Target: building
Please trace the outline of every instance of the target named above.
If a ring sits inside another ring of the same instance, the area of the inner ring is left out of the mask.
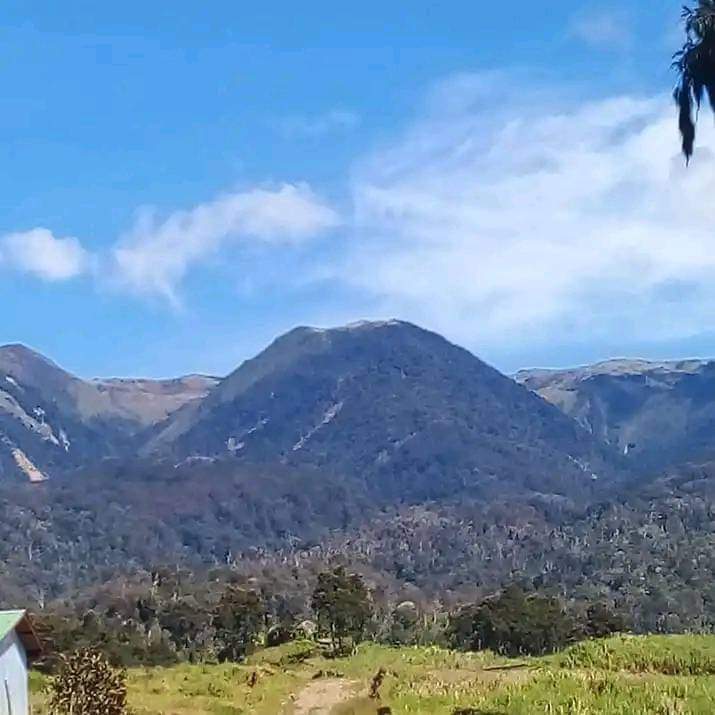
[[[30,710],[28,680],[28,662],[40,653],[40,644],[26,611],[0,611],[0,715],[29,715]]]

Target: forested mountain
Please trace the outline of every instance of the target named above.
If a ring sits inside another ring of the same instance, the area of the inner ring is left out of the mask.
[[[614,470],[606,453],[587,431],[542,399],[442,337],[401,321],[357,324],[331,330],[298,327],[221,381],[195,377],[166,382],[104,380],[87,382],[70,375],[41,356],[14,345],[0,351],[0,428],[6,474],[8,465],[30,477],[57,476],[99,464],[101,459],[132,460],[137,453],[150,461],[208,460],[314,469],[361,480],[396,501],[444,496],[466,490],[486,494],[512,489],[561,494],[580,490],[599,477],[608,478]]]
[[[689,360],[666,362],[652,362],[640,360],[613,360],[591,366],[566,370],[530,370],[517,373],[517,380],[557,406],[600,440],[625,456],[633,469],[653,471],[689,460],[711,457],[715,454],[715,361]]]
[[[327,471],[369,482],[382,496],[389,494],[394,501],[440,497],[466,491],[488,493],[519,490],[561,494],[587,488],[593,479],[610,475],[611,467],[590,434],[551,405],[444,338],[405,322],[360,323],[328,331],[301,327],[276,340],[270,347],[223,380],[206,398],[175,413],[155,432],[143,451],[146,457],[170,454],[175,461],[190,458],[228,458],[245,463],[282,464]]]
[[[303,598],[316,572],[335,564],[347,564],[367,575],[370,584],[391,599],[408,598],[449,608],[513,581],[578,600],[611,602],[631,615],[638,630],[673,631],[715,627],[715,469],[712,464],[685,468],[667,478],[647,480],[582,499],[508,495],[487,500],[467,497],[393,506],[378,504],[361,483],[309,472],[246,469],[217,474],[215,466],[172,470],[162,474],[150,467],[98,477],[86,474],[83,481],[58,479],[40,485],[0,483],[0,564],[0,605],[47,604],[114,582],[113,596],[105,595],[103,603],[111,603],[135,577],[151,582],[150,572],[163,569],[182,575],[187,590],[218,579],[242,579],[258,588],[273,586],[285,595]]]
[[[578,371],[520,373],[516,382],[437,335],[407,323],[391,321],[324,330],[298,327],[224,379],[192,377],[171,381],[80,380],[25,347],[0,348],[0,565],[0,604],[47,603],[112,579],[146,578],[147,571],[163,567],[218,571],[304,587],[304,576],[332,563],[349,563],[361,569],[381,590],[451,603],[515,579],[592,601],[603,597],[634,613],[637,626],[644,629],[700,628],[715,625],[715,531],[715,469],[709,464],[661,469],[661,464],[708,450],[712,367],[704,362],[654,364],[618,361]],[[18,469],[17,450],[36,466],[42,483],[30,483],[31,469]]]

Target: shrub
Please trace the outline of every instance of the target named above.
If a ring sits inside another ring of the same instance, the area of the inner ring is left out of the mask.
[[[58,674],[51,679],[48,687],[49,693],[49,711],[51,715],[123,715],[127,713],[126,704],[127,694],[124,671],[112,668],[105,656],[98,652],[90,650],[82,650],[66,657],[61,657]]]
[[[288,626],[282,625],[275,625],[268,629],[266,636],[265,643],[267,647],[277,647],[293,640],[293,632]]]
[[[628,630],[629,626],[626,618],[623,614],[611,609],[604,604],[594,604],[587,609],[585,622],[583,630],[586,637],[593,638],[601,638],[609,636],[616,633],[622,633]]]

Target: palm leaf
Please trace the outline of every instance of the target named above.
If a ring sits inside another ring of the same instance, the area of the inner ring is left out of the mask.
[[[688,162],[692,156],[695,148],[697,114],[706,96],[711,108],[715,110],[715,0],[700,0],[697,8],[684,7],[682,14],[686,37],[683,48],[673,56],[673,66],[679,76],[674,93],[674,97],[678,111],[678,122],[682,140],[682,150]]]

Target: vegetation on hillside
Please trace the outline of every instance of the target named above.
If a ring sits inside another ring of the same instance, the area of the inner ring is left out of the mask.
[[[455,647],[473,651],[491,650],[503,655],[515,656],[526,655],[541,655],[558,650],[577,638],[579,634],[579,629],[573,618],[566,612],[558,599],[534,595],[528,595],[516,585],[511,585],[496,597],[471,605],[465,606],[452,616],[449,630],[452,643]]]
[[[601,602],[632,616],[630,625],[636,632],[702,632],[715,628],[715,471],[711,464],[675,470],[666,480],[634,483],[631,488],[589,507],[564,499],[503,497],[487,505],[470,499],[378,510],[346,483],[317,481],[308,474],[291,485],[258,471],[211,482],[199,469],[193,478],[177,475],[168,480],[147,476],[153,520],[137,497],[128,507],[124,495],[136,488],[131,480],[118,481],[106,492],[89,488],[71,496],[59,488],[50,505],[29,489],[14,489],[11,496],[0,484],[0,559],[5,569],[0,584],[0,603],[9,607],[31,605],[39,612],[66,613],[77,620],[90,610],[115,612],[136,621],[131,597],[151,602],[154,593],[170,593],[156,615],[161,624],[205,618],[193,603],[215,602],[228,582],[262,592],[279,618],[312,617],[308,604],[318,573],[340,566],[362,574],[374,594],[376,611],[389,616],[400,603],[413,602],[429,626],[460,605],[480,600],[517,578],[524,587],[558,597],[577,609]],[[180,648],[202,648],[201,641],[176,635]],[[131,650],[135,632],[130,630],[116,646]],[[101,519],[93,505],[101,498],[106,500]]]
[[[687,635],[637,637],[625,635],[604,640],[591,640],[580,643],[571,647],[561,655],[558,661],[563,667],[621,671],[635,673],[658,673],[666,675],[681,675],[698,676],[715,675],[715,637],[705,637],[699,638]]]
[[[409,600],[393,606],[369,588],[361,575],[339,568],[318,573],[303,602],[291,595],[259,588],[256,582],[235,583],[182,581],[180,575],[157,574],[149,591],[128,585],[122,595],[109,592],[96,595],[92,610],[80,611],[89,604],[36,616],[37,628],[45,643],[45,655],[36,667],[52,673],[68,654],[75,652],[100,652],[117,666],[160,666],[183,662],[242,662],[262,647],[294,642],[295,650],[289,652],[296,661],[310,657],[319,646],[326,655],[337,656],[352,652],[364,639],[391,645],[426,644],[476,652],[490,650],[501,655],[540,655],[560,650],[567,645],[596,635],[603,637],[625,629],[625,621],[604,604],[593,604],[587,608],[570,606],[555,597],[526,592],[513,584],[493,596],[455,609],[452,613],[428,613]]]

